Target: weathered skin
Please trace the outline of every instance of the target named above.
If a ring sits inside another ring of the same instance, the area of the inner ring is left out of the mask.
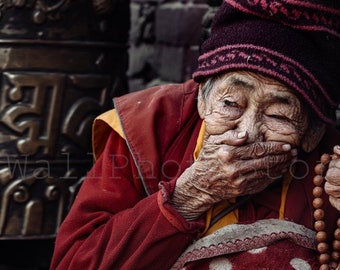
[[[326,193],[331,196],[329,198],[330,202],[336,209],[340,211],[340,146],[335,146],[333,150],[334,152],[334,156],[335,158],[330,162],[325,178],[326,178],[325,189]]]
[[[188,220],[194,220],[200,217],[217,202],[230,198],[259,192],[283,174],[297,155],[298,149],[302,148],[307,152],[315,148],[324,133],[324,127],[323,123],[318,123],[318,132],[315,132],[315,120],[312,128],[308,109],[293,92],[282,84],[274,80],[248,72],[233,72],[216,79],[209,93],[204,96],[201,84],[198,100],[198,110],[206,125],[203,147],[196,161],[178,179],[172,201],[173,206]],[[339,159],[331,163],[328,175],[328,192],[332,197],[333,205],[340,210],[340,201],[334,197],[340,197],[340,187],[336,185],[340,178],[340,163]]]

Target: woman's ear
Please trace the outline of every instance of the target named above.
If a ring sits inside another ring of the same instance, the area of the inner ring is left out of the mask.
[[[303,138],[302,139],[302,145],[301,145],[303,150],[308,153],[315,149],[316,146],[318,145],[325,133],[326,128],[326,124],[322,122],[322,121],[315,117],[312,117],[315,119],[311,119],[310,123],[307,129]]]
[[[206,108],[206,101],[204,97],[203,98],[202,89],[202,84],[199,85],[198,97],[198,101],[197,105],[199,116],[200,114],[201,119],[204,119]]]

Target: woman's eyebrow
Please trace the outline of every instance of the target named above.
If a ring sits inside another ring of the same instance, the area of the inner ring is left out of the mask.
[[[225,79],[223,83],[223,87],[228,86],[241,87],[249,90],[253,90],[255,89],[255,85],[248,80],[245,79],[239,76],[237,76],[233,75]]]
[[[272,102],[284,104],[290,105],[292,104],[292,100],[290,96],[282,93],[279,96],[278,94],[274,92],[275,93],[271,93],[271,95],[269,97]]]
[[[233,77],[229,77],[228,80],[227,79],[229,85],[237,86],[249,89],[250,90],[254,90],[255,88],[254,84],[237,76],[231,76]]]

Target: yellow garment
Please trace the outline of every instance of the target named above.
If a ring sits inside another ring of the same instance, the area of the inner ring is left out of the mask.
[[[117,113],[115,109],[113,109],[103,113],[95,118],[92,129],[92,146],[94,159],[96,160],[100,155],[103,151],[108,137],[112,129],[116,131],[121,137],[125,139],[125,137],[119,118]]]
[[[115,109],[113,109],[98,116],[95,120],[93,126],[93,140],[92,140],[94,155],[95,159],[97,159],[105,147],[105,143],[110,132],[109,129],[114,129],[121,137],[125,139],[125,137],[119,118]],[[217,204],[209,210],[206,216],[206,227],[200,236],[208,235],[220,228],[227,225],[237,223],[238,221],[238,211],[237,209],[231,212],[219,220],[212,226],[209,225],[213,217],[220,213],[224,209],[228,207],[236,201],[235,199],[228,199],[230,200],[225,200]],[[290,174],[287,173],[284,178],[282,183],[281,202],[279,212],[279,219],[284,219],[284,215],[285,207],[286,197],[291,179]],[[196,146],[194,152],[194,160],[196,160],[203,145],[205,129],[205,123],[203,120],[197,140]]]

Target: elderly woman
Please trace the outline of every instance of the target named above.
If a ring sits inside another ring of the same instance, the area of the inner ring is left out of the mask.
[[[96,118],[93,131],[93,143],[96,162],[85,180],[70,212],[63,223],[58,234],[51,269],[293,269],[328,269],[337,266],[340,255],[340,235],[337,222],[340,206],[340,135],[334,127],[336,108],[339,104],[340,70],[337,66],[340,62],[340,16],[339,1],[242,1],[225,0],[216,15],[210,37],[203,45],[198,68],[192,79],[182,84],[161,86],[137,92],[115,99],[115,108]]]

